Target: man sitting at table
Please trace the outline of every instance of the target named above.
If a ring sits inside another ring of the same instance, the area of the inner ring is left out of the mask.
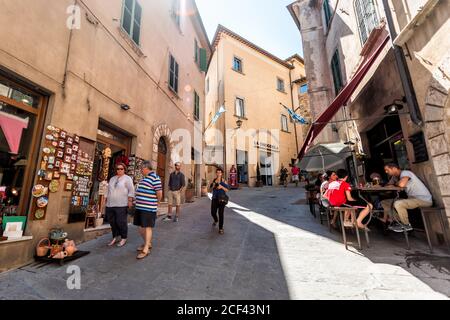
[[[413,229],[410,224],[407,210],[422,207],[430,207],[433,205],[432,200],[432,195],[422,181],[412,172],[408,170],[401,170],[399,166],[393,162],[384,166],[385,171],[389,176],[399,178],[397,186],[405,189],[408,199],[404,199],[396,200],[393,205],[398,215],[400,222],[397,221],[389,226],[389,229],[395,232],[411,231]],[[389,214],[391,215],[392,200],[387,199],[381,202],[384,212],[383,222],[387,222]]]
[[[348,207],[358,209],[363,209],[359,214],[356,222],[358,227],[358,228],[365,229],[366,227],[362,222],[364,218],[368,215],[373,207],[369,202],[369,204],[363,203],[353,198],[351,194],[351,186],[347,183],[348,175],[347,171],[343,169],[338,169],[337,174],[338,180],[334,181],[329,184],[328,189],[325,196],[333,207]],[[350,220],[350,212],[346,212],[344,222],[344,226],[350,227],[353,226],[353,222],[348,220]],[[334,216],[331,224],[335,227],[337,216],[338,215]]]

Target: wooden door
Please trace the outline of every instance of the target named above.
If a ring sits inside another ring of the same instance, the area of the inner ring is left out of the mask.
[[[163,200],[165,197],[165,185],[166,171],[167,151],[167,147],[164,138],[161,138],[159,142],[158,151],[158,152],[157,173],[161,180],[161,181],[163,188]]]

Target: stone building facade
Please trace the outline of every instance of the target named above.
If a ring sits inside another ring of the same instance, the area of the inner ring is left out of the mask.
[[[256,186],[259,178],[263,185],[278,185],[280,165],[287,167],[295,161],[299,146],[303,140],[303,125],[293,123],[285,107],[307,115],[309,106],[301,89],[306,83],[303,59],[296,54],[285,60],[278,58],[223,26],[219,26],[213,41],[213,53],[207,76],[206,117],[209,123],[222,105],[226,111],[212,127],[205,134],[206,145],[210,155],[213,148],[215,156],[208,159],[209,169],[208,179],[212,179],[215,172],[214,165],[225,166],[227,174],[234,165],[238,171],[238,178],[241,185]],[[270,131],[266,137],[265,131]]]
[[[48,126],[54,126],[79,137],[90,147],[87,153],[94,159],[94,174],[99,153],[108,145],[118,161],[134,156],[143,160],[150,160],[164,179],[166,191],[169,176],[174,161],[183,160],[183,170],[199,193],[205,168],[191,162],[191,150],[184,150],[190,161],[177,158],[173,153],[174,145],[180,141],[171,135],[179,129],[185,129],[193,144],[195,123],[202,123],[205,100],[205,77],[208,60],[211,54],[210,44],[194,0],[182,1],[102,0],[82,0],[40,1],[19,0],[1,2],[0,21],[0,99],[2,111],[11,112],[20,122],[25,112],[29,112],[28,123],[34,125],[32,133],[30,127],[24,131],[24,141],[33,140],[32,146],[22,155],[21,163],[14,160],[16,165],[24,165],[25,179],[20,185],[21,192],[17,201],[17,214],[28,217],[24,238],[18,241],[0,242],[0,272],[32,260],[36,243],[55,227],[62,227],[75,241],[85,241],[97,231],[85,231],[85,220],[79,219],[73,223],[68,223],[71,213],[71,192],[61,187],[57,192],[49,194],[46,219],[34,219],[32,189],[37,183],[42,147],[46,142],[45,132]],[[5,181],[14,166],[5,160],[2,164],[1,172]],[[13,141],[1,137],[2,161]],[[99,195],[97,179],[89,190],[91,195]],[[67,187],[68,177],[61,176],[59,185]],[[13,112],[16,105],[20,112]]]
[[[382,171],[383,161],[396,161],[415,172],[425,183],[432,193],[436,206],[446,208],[441,213],[450,219],[449,193],[450,165],[448,151],[450,144],[448,131],[449,111],[449,73],[450,42],[447,35],[450,31],[450,5],[449,1],[423,0],[415,1],[388,0],[359,0],[351,1],[319,0],[315,1],[299,0],[287,6],[302,35],[306,73],[310,83],[309,92],[313,117],[317,117],[332,101],[338,93],[350,80],[367,55],[389,33],[391,38],[346,105],[336,115],[321,137],[315,142],[350,141],[356,143],[356,151],[365,154],[365,167]],[[404,99],[406,95],[400,74],[393,44],[400,47],[409,71],[418,108],[412,110],[413,106]],[[433,224],[435,242],[442,240],[442,232],[436,219]],[[389,132],[385,137],[390,142],[377,141],[377,130],[383,128]],[[393,18],[393,35],[389,29],[387,12]],[[355,169],[355,173],[360,178],[370,173]],[[414,110],[422,117],[422,122],[415,120],[412,114]],[[399,113],[388,114],[393,105]],[[361,167],[364,163],[358,162],[356,167]]]

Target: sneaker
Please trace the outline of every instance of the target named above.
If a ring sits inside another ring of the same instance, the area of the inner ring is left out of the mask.
[[[354,227],[354,224],[350,221],[344,221],[344,227],[350,227],[348,228]]]
[[[178,217],[174,217],[173,222],[178,222],[179,220],[179,218]]]
[[[400,223],[393,223],[395,224],[391,224],[388,228],[390,230],[399,233],[401,233],[405,231],[412,231],[413,229],[411,225],[410,224],[406,225],[404,225]]]
[[[163,221],[171,221],[172,219],[172,217],[170,216],[168,216],[164,218]]]

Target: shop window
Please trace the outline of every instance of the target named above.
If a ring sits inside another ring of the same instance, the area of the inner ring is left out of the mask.
[[[28,202],[30,199],[30,190],[32,189],[33,173],[36,167],[36,163],[34,155],[37,150],[36,146],[39,139],[37,130],[39,121],[43,118],[41,115],[43,98],[5,78],[0,77],[0,223],[4,216],[23,216],[27,215],[28,209]]]
[[[138,45],[140,44],[141,24],[142,12],[142,8],[137,0],[125,0],[123,5],[122,22],[122,27],[136,44]]]

